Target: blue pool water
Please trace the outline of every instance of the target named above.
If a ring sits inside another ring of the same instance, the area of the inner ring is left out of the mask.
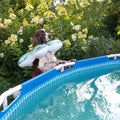
[[[100,77],[91,79],[90,80],[79,83],[71,83],[62,85],[60,88],[55,91],[41,103],[37,105],[33,112],[29,114],[28,113],[26,117],[19,119],[26,120],[120,120],[120,71],[117,71],[110,73]]]

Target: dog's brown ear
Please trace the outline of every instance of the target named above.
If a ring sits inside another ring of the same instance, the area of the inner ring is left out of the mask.
[[[33,47],[37,45],[39,40],[38,39],[39,33],[38,29],[34,34],[33,39]]]
[[[37,36],[35,34],[33,37],[33,47],[37,45],[38,41],[37,43],[38,39],[37,41]]]
[[[36,46],[36,45],[41,43],[41,44],[46,42],[45,33],[46,32],[42,29],[37,30],[34,34],[33,39],[33,47]]]

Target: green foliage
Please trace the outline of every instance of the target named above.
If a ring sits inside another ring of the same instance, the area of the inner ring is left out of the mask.
[[[115,39],[120,39],[120,6],[119,8],[120,4],[120,1],[118,0],[111,0],[111,2],[110,2],[108,7],[107,8],[107,15],[105,20],[105,24],[106,24],[109,30],[112,35],[113,37],[114,35]]]
[[[87,53],[85,53],[89,56],[88,57],[100,56],[105,55],[114,54],[115,50],[114,52],[114,48],[115,42],[112,37],[106,38],[103,36],[99,37],[96,37],[91,40],[88,41],[87,46]]]
[[[31,67],[25,68],[20,68],[17,63],[20,57],[24,54],[32,49],[32,41],[34,32],[39,28],[43,28],[47,31],[52,33],[54,37],[53,39],[58,39],[62,40],[63,44],[63,48],[56,54],[58,58],[67,60],[72,59],[82,59],[92,57],[119,52],[119,44],[118,46],[119,40],[114,42],[114,34],[116,33],[119,34],[120,29],[120,18],[117,12],[118,7],[114,12],[110,14],[109,11],[113,11],[112,4],[113,6],[118,5],[114,2],[112,3],[108,0],[101,1],[95,0],[67,0],[67,2],[61,1],[61,4],[55,5],[53,1],[56,1],[54,0],[13,0],[14,1],[8,0],[1,0],[0,3],[0,66],[1,64],[0,71],[0,88],[2,92],[10,87],[14,86],[23,82],[31,78]],[[112,23],[115,21],[114,26]],[[115,32],[115,28],[118,30]],[[113,19],[113,15],[115,19]],[[117,19],[116,17],[117,14]]]
[[[5,91],[10,88],[11,85],[10,82],[6,81],[3,77],[0,77],[0,89],[1,87],[0,94],[1,94]]]

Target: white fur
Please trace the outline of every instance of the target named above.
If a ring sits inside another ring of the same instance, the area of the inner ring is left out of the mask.
[[[45,32],[45,37],[48,42],[50,39],[49,37],[48,37],[50,33]]]
[[[48,33],[44,30],[46,29],[40,29],[43,30],[45,33],[46,42],[47,41],[51,40],[50,39],[49,37],[50,33]]]
[[[49,52],[44,56],[45,57],[39,58],[39,62],[38,67],[42,72],[44,72],[56,66],[55,61],[56,63],[57,59],[54,54],[53,54]]]

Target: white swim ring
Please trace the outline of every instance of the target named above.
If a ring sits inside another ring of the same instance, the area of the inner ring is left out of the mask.
[[[53,40],[51,41],[50,41],[47,43],[48,47],[48,51],[54,53],[59,50],[62,46],[63,45],[61,41],[59,40]]]
[[[35,46],[32,51],[32,53],[35,58],[39,58],[45,56],[47,54],[48,50],[48,46],[45,44],[41,45],[43,44],[38,44],[40,45]]]
[[[62,47],[62,42],[59,40],[52,40],[50,41],[46,44],[40,44],[34,47],[30,52],[26,53],[19,59],[18,64],[20,67],[24,67],[31,66],[33,65],[33,61],[37,58],[43,57],[44,56],[49,52],[53,53],[53,54],[57,51]]]
[[[24,67],[31,66],[33,65],[33,61],[37,58],[43,57],[48,51],[48,46],[46,45],[42,45],[40,44],[36,46],[31,50],[33,51],[26,53],[19,59],[18,64],[20,67]]]

